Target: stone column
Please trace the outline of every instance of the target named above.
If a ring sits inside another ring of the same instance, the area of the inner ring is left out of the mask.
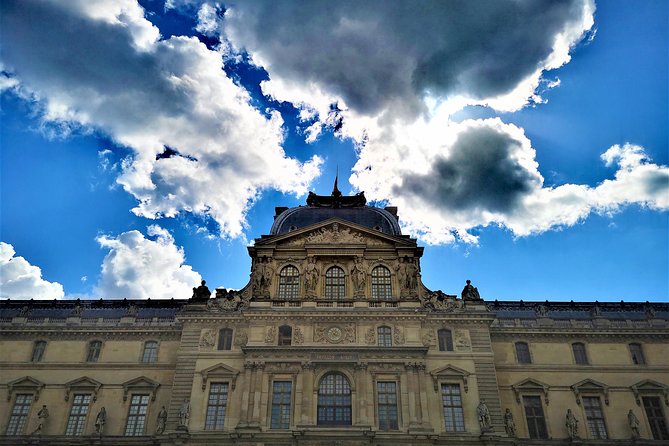
[[[309,362],[302,363],[302,401],[301,424],[304,425],[316,424],[312,416],[312,397],[314,393],[313,384],[315,364]]]
[[[424,422],[423,419],[423,407],[427,407],[425,401],[425,406],[423,399],[426,399],[425,390],[425,363],[417,363],[414,369],[415,376],[417,381],[417,392],[418,390],[416,401],[416,414],[417,422],[422,426]]]
[[[407,370],[408,396],[409,420],[409,424],[410,428],[417,424],[416,411],[416,398],[417,394],[416,377],[414,371],[414,363],[405,363],[405,369]]]
[[[358,420],[355,424],[369,424],[368,413],[369,398],[367,388],[368,388],[367,377],[367,370],[368,364],[363,362],[354,365],[356,372],[356,379],[357,383],[356,390],[356,394],[358,401]]]
[[[264,371],[265,366],[263,362],[259,362],[255,364],[255,378],[253,398],[253,403],[252,418],[249,426],[259,427],[260,423],[260,416],[261,402],[262,390]]]
[[[253,387],[253,362],[246,362],[244,365],[245,370],[244,377],[242,397],[240,415],[240,419],[237,427],[245,427],[248,425],[249,417],[249,405],[251,404],[250,393]]]

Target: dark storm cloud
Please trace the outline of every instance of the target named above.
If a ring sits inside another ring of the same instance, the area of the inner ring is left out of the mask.
[[[440,156],[435,159],[429,172],[425,175],[408,175],[404,177],[403,185],[395,187],[393,192],[398,195],[410,195],[417,199],[433,203],[440,208],[458,211],[471,210],[505,213],[512,211],[522,197],[541,186],[542,179],[536,170],[531,170],[518,161],[517,153],[522,150],[519,142],[508,134],[495,128],[485,127],[473,127],[461,133],[449,152],[448,158]]]
[[[559,0],[522,2],[511,0],[467,1],[395,1],[391,3],[376,1],[283,1],[257,0],[233,4],[223,23],[230,39],[236,46],[245,48],[269,69],[270,74],[297,83],[313,82],[332,94],[342,97],[348,106],[359,112],[375,114],[391,106],[402,114],[414,114],[424,109],[422,98],[426,94],[442,97],[460,94],[478,100],[510,93],[523,80],[545,66],[559,34],[575,28],[577,38],[582,32],[581,24],[587,14],[584,0]]]

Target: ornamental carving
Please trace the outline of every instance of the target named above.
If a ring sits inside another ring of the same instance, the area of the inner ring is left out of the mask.
[[[237,330],[236,337],[235,335],[234,345],[239,347],[243,347],[247,345],[248,343],[248,335],[246,331],[247,330],[240,329],[242,330]]]
[[[367,275],[367,267],[362,257],[357,256],[355,259],[354,264],[351,270],[351,277],[354,288],[355,295],[364,295],[365,288]]]
[[[375,328],[371,327],[366,331],[365,336],[365,341],[367,345],[375,345],[376,343],[376,333]]]
[[[277,328],[275,327],[269,327],[266,332],[265,337],[265,343],[268,344],[274,344],[276,340],[277,334]]]
[[[393,343],[396,345],[403,345],[405,342],[405,336],[403,332],[399,327],[395,326],[393,330]]]
[[[416,296],[418,289],[418,285],[420,281],[420,274],[416,259],[407,257],[405,258],[401,258],[396,262],[394,267],[400,287],[400,297],[406,298]]]
[[[422,303],[425,308],[435,311],[446,312],[451,312],[458,311],[463,309],[463,301],[456,299],[456,296],[444,294],[440,289],[437,291],[428,291],[426,297],[422,299]]]
[[[311,233],[306,237],[305,242],[310,244],[319,243],[325,244],[336,243],[349,243],[364,244],[366,239],[359,233],[353,232],[348,228],[340,229],[338,223],[333,223],[331,228],[321,228]]]
[[[255,259],[251,274],[252,276],[252,286],[254,294],[258,297],[269,297],[269,292],[275,272],[274,263],[272,257],[261,257]]]
[[[464,329],[456,329],[454,332],[454,346],[457,351],[471,351],[471,342],[469,338],[469,331]]]
[[[421,337],[422,344],[426,347],[428,347],[432,345],[434,345],[435,339],[434,331],[432,330],[423,330]]]
[[[213,329],[202,329],[201,334],[199,342],[199,346],[201,350],[212,350],[216,343],[216,331]]]
[[[241,310],[248,307],[251,295],[247,290],[238,291],[228,290],[224,288],[216,290],[216,298],[207,300],[207,309],[212,312],[229,312]]]
[[[300,327],[296,327],[293,332],[293,337],[292,341],[294,345],[300,345],[304,343],[304,336],[302,331]]]
[[[355,343],[355,330],[353,324],[343,326],[329,325],[325,326],[321,325],[316,326],[314,336],[314,341],[318,343],[329,343],[333,344],[348,343]]]
[[[317,265],[315,257],[309,257],[304,268],[304,279],[305,291],[308,296],[315,296],[315,292],[317,287],[320,275],[320,270]]]

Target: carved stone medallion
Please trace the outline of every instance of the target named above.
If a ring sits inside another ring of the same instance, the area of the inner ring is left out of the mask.
[[[314,340],[316,342],[323,342],[335,344],[344,343],[351,343],[355,342],[355,330],[353,325],[346,325],[342,326],[336,325],[320,325],[315,327]]]

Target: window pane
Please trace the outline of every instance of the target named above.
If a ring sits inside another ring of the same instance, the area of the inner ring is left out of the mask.
[[[228,395],[228,383],[212,383],[210,387],[205,424],[205,430],[219,430],[224,428],[225,417]]]
[[[83,434],[86,420],[91,399],[91,394],[75,394],[72,403],[65,434],[69,436],[77,436]]]
[[[457,384],[442,384],[442,403],[445,422],[445,429],[449,432],[461,432],[465,430],[464,425],[464,417],[460,390],[460,386]]]
[[[379,429],[384,430],[398,430],[398,412],[397,405],[396,382],[377,382],[377,388]]]
[[[325,297],[328,299],[341,299],[345,298],[345,274],[342,268],[337,267],[333,267],[328,269],[325,276]]]
[[[31,360],[33,362],[38,362],[42,361],[46,345],[46,341],[36,341],[33,346],[33,350]]]
[[[279,328],[278,345],[287,345],[287,346],[291,345],[292,341],[292,328],[289,326],[280,326]]]
[[[377,331],[378,345],[382,347],[392,347],[392,332],[390,327],[382,326],[383,327],[378,327]]]
[[[669,440],[669,434],[665,417],[659,397],[643,397],[642,399],[645,412],[650,426],[653,439],[658,440]]]
[[[6,435],[23,435],[27,419],[33,399],[33,394],[17,394],[13,408],[11,413],[6,432]]]
[[[518,363],[525,364],[530,364],[531,360],[528,343],[522,342],[517,342],[515,345]]]
[[[231,350],[232,344],[232,340],[233,330],[228,328],[220,329],[219,336],[218,350]]]
[[[385,266],[377,266],[372,271],[371,285],[372,297],[374,299],[392,299],[391,273]]]
[[[297,268],[289,265],[283,268],[280,273],[278,299],[299,299],[299,272]]]
[[[125,436],[139,436],[144,435],[146,416],[148,409],[149,395],[132,395],[128,415],[125,432]]]
[[[443,329],[438,330],[438,334],[439,350],[442,351],[453,351],[453,343],[451,330]]]
[[[608,439],[600,398],[598,397],[583,397],[582,399],[585,412],[589,432],[592,438],[599,439]]]
[[[585,345],[581,343],[574,343],[572,345],[574,357],[576,364],[583,365],[588,365],[587,353],[586,355]]]
[[[528,428],[530,438],[535,439],[547,439],[548,437],[544,415],[542,404],[539,396],[523,396],[523,402]]]
[[[351,425],[351,390],[350,385],[346,377],[339,373],[331,373],[324,376],[319,384],[318,407],[318,412],[317,419],[319,425]]]
[[[631,356],[633,364],[641,365],[645,365],[645,359],[642,348],[641,344],[634,343],[629,345],[630,349]]]
[[[91,341],[89,344],[88,349],[86,362],[97,362],[99,358],[100,355],[102,342],[100,341]]]
[[[158,351],[158,343],[154,341],[149,341],[144,344],[144,349],[142,357],[142,362],[147,363],[152,363],[157,361]]]
[[[292,382],[288,381],[275,381],[273,384],[273,390],[271,416],[271,429],[288,429],[290,425],[291,394],[292,388]]]

